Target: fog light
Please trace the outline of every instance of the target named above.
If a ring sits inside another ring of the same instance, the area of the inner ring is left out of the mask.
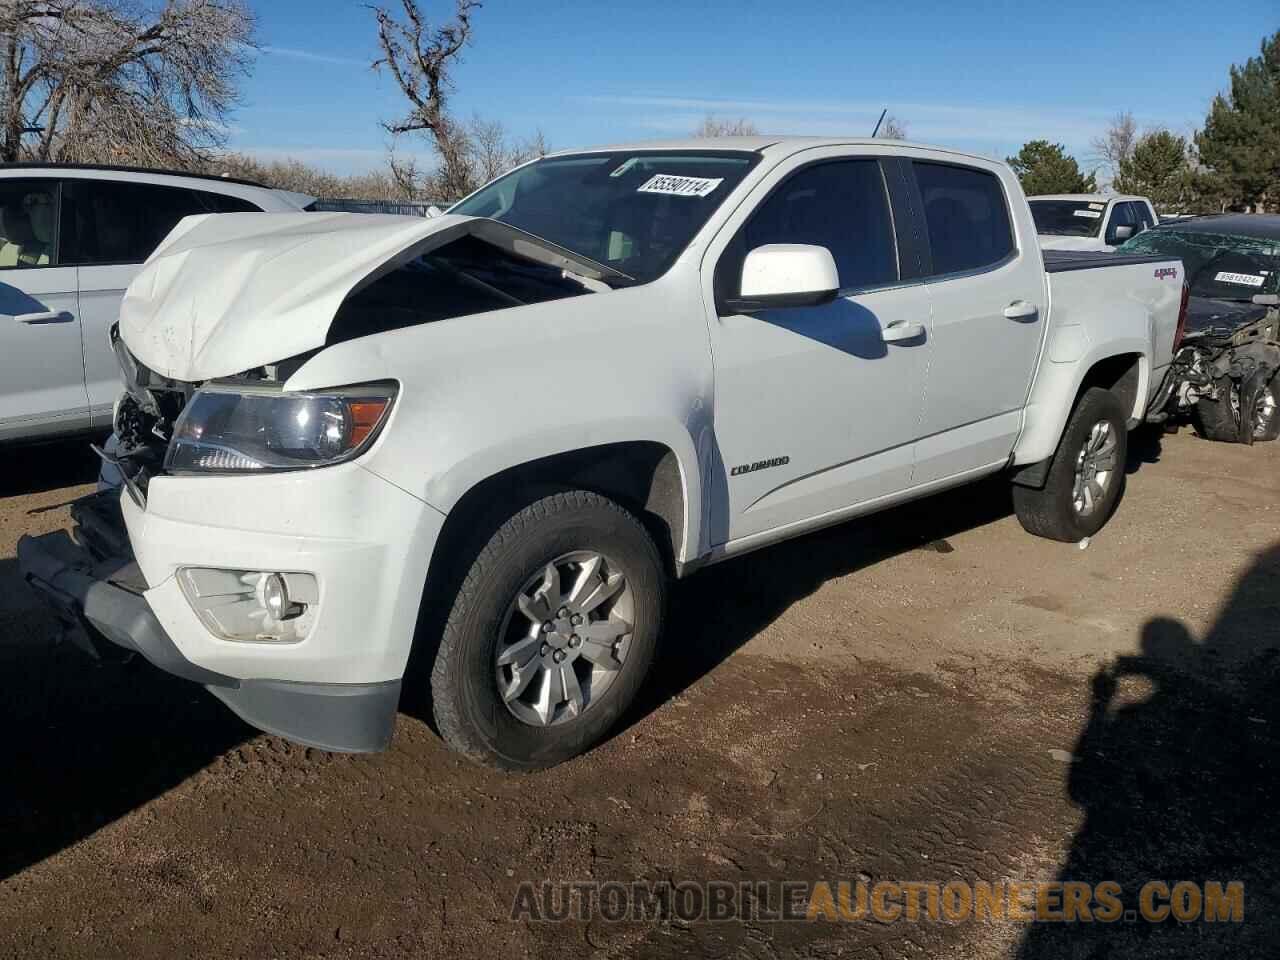
[[[306,637],[318,613],[319,596],[318,583],[314,575],[300,572],[274,572],[188,567],[179,569],[177,579],[189,603],[211,633],[226,640],[270,642],[296,642]]]
[[[278,621],[282,621],[286,619],[290,609],[289,595],[286,584],[282,576],[276,572],[260,578],[259,588],[263,605],[271,618]]]

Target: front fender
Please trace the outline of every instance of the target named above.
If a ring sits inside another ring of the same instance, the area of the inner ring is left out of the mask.
[[[704,491],[698,464],[711,440],[711,354],[700,302],[682,295],[689,285],[665,280],[640,287],[516,307],[386,332],[330,346],[307,362],[285,385],[291,391],[394,378],[401,386],[389,423],[361,464],[446,514],[480,482],[513,467],[544,458],[607,444],[642,441],[662,444],[676,455],[684,488],[684,553],[697,554],[701,540]]]

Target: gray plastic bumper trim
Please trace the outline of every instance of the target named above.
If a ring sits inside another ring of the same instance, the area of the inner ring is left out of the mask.
[[[243,680],[237,688],[210,686],[209,690],[246,722],[260,729],[312,747],[339,752],[375,752],[385,749],[393,734],[401,687],[401,680],[362,684],[330,684],[267,680]]]
[[[121,577],[132,564],[124,561],[108,574],[92,566],[92,557],[63,530],[39,537],[23,536],[16,545],[20,573],[28,583],[44,596],[63,620],[73,625],[71,629],[90,627],[114,645],[137,653],[162,670],[179,677],[209,686],[237,686],[240,681],[196,665],[187,660],[168,635],[142,595],[112,583],[107,577]],[[95,636],[86,628],[87,643],[79,643],[95,653]]]
[[[392,737],[402,681],[356,684],[326,684],[264,679],[241,680],[211,671],[186,659],[152,612],[144,596],[113,581],[118,580],[143,588],[135,565],[127,559],[97,561],[63,530],[38,537],[23,536],[16,545],[20,574],[45,599],[69,629],[78,646],[97,657],[105,642],[139,654],[165,672],[203,685],[246,722],[266,732],[321,749],[348,752],[370,752],[384,749]]]

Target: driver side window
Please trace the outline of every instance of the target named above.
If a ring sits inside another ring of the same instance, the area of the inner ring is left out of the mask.
[[[807,244],[827,247],[835,260],[842,289],[870,287],[898,281],[900,275],[886,189],[879,162],[873,159],[826,161],[801,169],[782,182],[758,207],[722,256],[715,277],[720,296],[737,296],[743,260],[749,251],[768,244]]]
[[[1141,230],[1133,211],[1134,205],[1128,202],[1115,203],[1108,225],[1105,240],[1108,245],[1115,245],[1123,242],[1129,237],[1120,237],[1117,232],[1119,227],[1130,227],[1130,237],[1134,236]]]

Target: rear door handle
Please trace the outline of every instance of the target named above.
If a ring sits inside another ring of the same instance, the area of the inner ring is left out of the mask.
[[[882,338],[885,343],[904,341],[921,337],[924,333],[924,325],[919,323],[904,321],[897,321],[889,325],[882,330]]]
[[[21,314],[17,314],[13,318],[17,323],[32,324],[62,322],[71,322],[74,318],[70,312],[64,311],[46,311]]]
[[[1003,314],[1006,319],[1021,321],[1034,319],[1038,314],[1038,309],[1036,305],[1022,300],[1018,300],[1010,304],[1003,309]]]

